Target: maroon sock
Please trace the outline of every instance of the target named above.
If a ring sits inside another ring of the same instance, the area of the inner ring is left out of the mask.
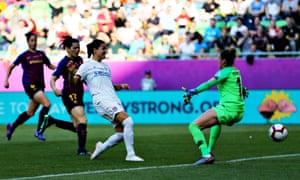
[[[27,121],[30,117],[27,113],[26,111],[22,113],[18,116],[18,117],[13,124],[13,129],[17,128],[17,127]]]
[[[45,107],[45,105],[41,110],[39,115],[39,119],[37,129],[39,132],[44,119],[44,116],[48,114],[50,108],[49,107]]]
[[[51,123],[51,124],[55,124],[55,126],[59,128],[68,130],[74,132],[76,132],[76,128],[74,126],[72,122],[69,122],[56,119],[50,116],[49,119]]]
[[[87,125],[85,124],[80,123],[77,128],[78,140],[79,151],[85,151],[86,140],[87,134]]]

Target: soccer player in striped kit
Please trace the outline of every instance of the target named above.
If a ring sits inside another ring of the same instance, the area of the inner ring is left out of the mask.
[[[83,100],[84,90],[83,83],[79,82],[75,84],[73,81],[74,74],[83,62],[83,58],[79,56],[80,48],[79,40],[73,38],[69,36],[65,36],[62,45],[63,49],[67,52],[67,55],[62,58],[52,76],[50,81],[50,85],[52,89],[56,96],[61,97],[64,104],[73,122],[59,120],[49,115],[45,116],[43,125],[41,131],[43,132],[52,125],[55,125],[56,127],[72,131],[77,133],[78,139],[78,144],[77,155],[89,155],[88,151],[85,149],[87,134],[87,119],[84,110],[84,104]],[[56,82],[62,75],[63,81],[63,89],[61,90],[57,87]]]
[[[90,158],[95,159],[98,155],[106,150],[111,147],[116,145],[123,140],[126,147],[127,154],[125,160],[128,161],[144,161],[143,159],[135,154],[134,145],[133,121],[131,117],[125,112],[120,100],[116,94],[116,90],[125,89],[129,89],[129,84],[124,84],[114,85],[112,82],[111,71],[108,65],[102,62],[106,55],[107,51],[107,43],[101,40],[96,39],[87,45],[89,59],[86,60],[79,68],[75,75],[75,79],[85,81],[89,89],[95,109],[100,115],[109,120],[115,129],[115,133],[111,136],[103,143],[99,141],[96,145],[95,149]]]
[[[29,49],[19,55],[16,59],[8,68],[4,84],[4,88],[9,88],[9,78],[13,70],[17,65],[21,64],[23,69],[22,82],[24,88],[26,93],[30,100],[27,110],[20,114],[14,122],[7,125],[7,130],[6,134],[7,140],[11,140],[12,135],[16,128],[20,125],[24,123],[31,117],[34,115],[40,105],[42,105],[42,108],[39,114],[39,118],[36,131],[33,135],[40,140],[45,141],[45,137],[43,135],[40,131],[40,126],[43,120],[44,116],[48,113],[50,106],[50,102],[44,92],[45,85],[44,80],[44,63],[49,69],[54,70],[56,67],[50,61],[44,52],[36,49],[37,45],[37,35],[31,32],[26,34],[27,45]]]

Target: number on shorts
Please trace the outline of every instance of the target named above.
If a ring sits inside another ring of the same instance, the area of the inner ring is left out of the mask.
[[[71,101],[75,102],[73,101],[77,101],[77,94],[75,93],[71,93],[73,94],[69,94],[69,98],[71,99]]]

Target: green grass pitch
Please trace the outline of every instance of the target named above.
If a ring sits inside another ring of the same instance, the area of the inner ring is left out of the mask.
[[[187,125],[135,125],[135,143],[136,153],[146,160],[143,162],[125,162],[125,148],[123,143],[116,146],[100,155],[96,160],[90,160],[88,156],[80,157],[76,155],[77,143],[77,137],[74,133],[59,129],[55,127],[50,127],[45,133],[47,140],[42,142],[33,137],[35,126],[27,125],[19,127],[13,135],[11,141],[7,141],[5,135],[6,130],[4,124],[0,128],[0,179],[76,179],[80,180],[97,179],[133,179],[152,180],[161,179],[165,180],[182,179],[263,179],[285,179],[294,180],[299,179],[300,175],[300,147],[299,143],[300,129],[300,125],[287,125],[289,135],[285,141],[278,143],[272,141],[268,136],[268,129],[271,125],[237,125],[230,127],[223,126],[221,135],[216,145],[214,153],[216,159],[215,164],[211,165],[193,166],[192,163],[196,161],[200,156],[199,152],[193,143],[192,138],[188,131]],[[114,132],[110,125],[90,125],[88,129],[87,150],[93,151],[95,143],[99,140],[103,141]],[[204,132],[208,136],[208,130]]]

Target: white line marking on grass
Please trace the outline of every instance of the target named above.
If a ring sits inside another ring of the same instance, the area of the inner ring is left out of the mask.
[[[135,168],[115,169],[102,170],[90,171],[79,172],[73,173],[53,174],[37,176],[29,177],[22,177],[18,178],[6,179],[7,180],[21,180],[38,179],[47,178],[58,177],[73,176],[78,175],[97,174],[112,173],[117,172],[132,171],[145,170],[154,169],[158,169],[173,168],[180,167],[195,166],[192,164],[178,164],[174,165],[169,165],[155,166],[141,167]],[[243,158],[231,160],[223,161],[218,162],[220,163],[233,163],[249,161],[265,159],[272,159],[290,157],[295,157],[300,156],[300,154],[286,154],[284,155],[278,155],[266,156],[247,158]]]
[[[132,171],[144,170],[155,169],[159,169],[170,168],[181,167],[190,166],[193,164],[179,164],[175,165],[171,165],[155,166],[144,167],[132,168],[116,169],[100,170],[92,171],[88,171],[72,173],[54,174],[38,176],[28,177],[15,178],[11,179],[6,179],[9,180],[21,180],[36,179],[45,178],[58,177],[71,176],[78,175],[95,174],[100,174],[117,172]]]
[[[240,162],[249,161],[255,160],[266,159],[273,159],[278,158],[293,157],[300,156],[300,154],[286,154],[284,155],[278,155],[266,156],[258,157],[248,158],[244,158],[232,160],[225,161],[225,162],[232,163]]]

